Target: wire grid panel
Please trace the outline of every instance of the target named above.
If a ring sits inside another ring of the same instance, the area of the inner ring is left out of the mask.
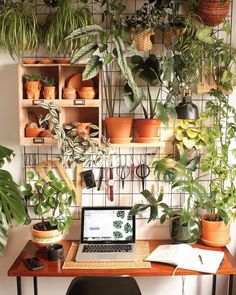
[[[111,158],[102,165],[104,169],[104,176],[100,190],[98,192],[97,187],[90,189],[86,189],[83,182],[82,199],[82,206],[121,206],[126,205],[131,206],[135,203],[145,201],[140,192],[142,189],[142,184],[140,179],[136,174],[132,175],[131,170],[124,182],[124,189],[122,186],[122,182],[117,172],[119,165],[127,165],[130,170],[133,165],[136,169],[139,164],[147,164],[150,168],[151,172],[145,180],[145,187],[157,195],[162,187],[165,193],[164,202],[168,203],[171,207],[180,207],[184,205],[185,195],[171,191],[171,187],[162,181],[156,181],[153,171],[152,163],[154,159],[159,159],[173,152],[173,132],[174,122],[170,122],[169,126],[161,125],[159,134],[160,148],[118,148],[111,151]],[[37,174],[36,166],[43,161],[48,160],[52,160],[60,155],[56,148],[36,147],[24,147],[24,169],[26,178],[26,172],[33,169]],[[117,93],[114,115],[130,115],[122,97],[122,88],[124,82],[117,67],[114,67],[111,71],[107,73],[112,79],[113,92]],[[154,48],[149,52],[142,55],[147,57],[150,52],[160,56],[164,53],[163,34],[156,34]],[[134,15],[137,9],[141,7],[145,1],[139,0],[127,1],[121,1],[126,7],[126,15]],[[42,21],[51,10],[45,6],[43,1],[36,0],[35,2],[37,15]],[[206,101],[209,100],[208,95],[193,95],[193,102],[198,106],[199,112],[204,112]],[[114,184],[113,188],[114,192],[114,201],[110,201],[109,190],[109,168],[113,169]],[[96,22],[101,22],[101,14],[96,4],[92,0],[90,4],[94,15]],[[90,167],[83,166],[83,171],[92,169],[97,184],[99,176],[100,167],[94,165]],[[143,113],[140,105],[132,114],[133,118],[143,118]],[[209,175],[200,178],[200,180],[208,188],[212,177]],[[74,214],[75,219],[79,219],[78,209],[78,205],[74,205],[70,208]],[[73,169],[66,168],[66,170],[71,179],[75,182],[75,174]],[[159,100],[164,101],[166,96],[165,90],[161,88]],[[108,115],[105,106],[105,98],[103,94],[103,119]],[[35,53],[35,57],[44,56],[45,51],[41,49]],[[138,85],[143,88],[144,92],[147,91],[146,85],[141,81],[137,80]],[[231,36],[220,35],[226,42],[231,43]],[[232,24],[232,8],[227,18]],[[158,88],[152,87],[151,92],[154,96],[157,92]],[[179,13],[187,13],[184,4]],[[148,213],[144,213],[138,218],[147,218]],[[195,174],[200,176],[200,168]],[[132,133],[135,137],[135,128]],[[106,86],[105,80],[103,91]],[[144,105],[148,106],[147,100]],[[36,218],[32,212],[32,217]]]

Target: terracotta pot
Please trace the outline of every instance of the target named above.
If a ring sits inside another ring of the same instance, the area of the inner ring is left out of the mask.
[[[137,33],[134,40],[135,41],[135,45],[138,51],[148,51],[152,49],[153,45],[150,38],[153,34],[154,36],[154,31],[151,29],[146,29],[142,31]]]
[[[80,98],[83,99],[94,99],[96,96],[96,89],[95,91],[94,87],[82,87],[78,90]]]
[[[51,59],[41,59],[40,62],[40,64],[52,64],[53,62],[53,60]]]
[[[91,128],[91,124],[93,123],[78,123],[78,125],[76,126],[79,138],[80,137],[89,137]]]
[[[159,129],[160,125],[160,119],[156,118],[157,119],[135,119],[135,124],[137,131],[137,141],[139,137],[140,138],[142,139],[147,138],[157,139]]]
[[[25,130],[25,136],[28,137],[35,137],[33,138],[37,137],[40,137],[40,133],[44,131],[46,129],[44,128],[32,128],[26,127]]]
[[[42,224],[40,223],[38,223],[31,226],[31,230],[32,242],[38,247],[45,247],[51,244],[54,244],[60,242],[62,239],[62,233],[60,232],[55,228],[54,228],[50,230],[41,230],[39,229]],[[49,224],[48,222],[45,224]]]
[[[71,87],[66,87],[68,88],[64,88],[63,91],[63,98],[66,99],[76,99],[76,89]]]
[[[224,1],[220,0],[200,0],[197,5],[195,9],[195,11],[202,19],[205,25],[214,27],[222,23],[224,19],[227,15],[229,10],[230,4],[231,1],[229,0]]]
[[[131,139],[130,135],[132,126],[132,121],[134,120],[130,117],[108,117],[105,119],[107,130],[107,137],[110,138],[110,142],[113,143],[124,143],[124,141],[122,140],[126,139],[126,142],[131,142],[132,137]]]
[[[27,80],[25,84],[26,92],[28,100],[29,99],[39,99],[40,97],[41,84],[40,81],[31,81]]]
[[[43,93],[44,99],[46,100],[51,99],[55,99],[55,86],[44,86]]]
[[[226,224],[222,221],[210,221],[206,220],[209,215],[205,215],[202,217],[201,226],[201,241],[208,246],[219,247],[227,245],[230,241],[231,240],[230,235],[230,224],[224,225]]]
[[[70,59],[64,58],[56,58],[58,59],[53,59],[53,62],[59,64],[69,64],[70,63]]]
[[[23,59],[22,62],[24,64],[36,64],[37,62],[37,60],[35,59]]]

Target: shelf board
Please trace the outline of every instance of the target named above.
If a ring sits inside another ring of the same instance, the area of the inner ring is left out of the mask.
[[[27,138],[25,137],[20,140],[20,145],[25,146],[53,146],[57,144],[56,140],[51,138],[40,138],[42,137],[34,138]]]
[[[41,99],[37,100],[33,100],[23,99],[20,101],[20,105],[23,107],[38,107],[42,101],[43,102],[49,103],[52,102],[61,107],[100,107],[101,104],[101,100],[97,99],[89,100],[76,99],[76,100],[57,99],[53,100],[43,100]]]
[[[133,143],[115,144],[111,144],[110,143],[111,147],[116,148],[143,148],[147,147],[148,148],[153,148],[151,147],[155,148],[155,147],[157,148],[161,146],[160,142],[152,143],[137,143],[133,142]]]

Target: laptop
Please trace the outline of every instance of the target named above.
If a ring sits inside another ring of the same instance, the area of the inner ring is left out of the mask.
[[[75,260],[78,261],[98,261],[96,260],[104,261],[108,260],[121,261],[132,261],[137,260],[136,254],[135,235],[135,216],[130,216],[129,213],[131,207],[82,207],[81,224],[81,232],[80,245]]]

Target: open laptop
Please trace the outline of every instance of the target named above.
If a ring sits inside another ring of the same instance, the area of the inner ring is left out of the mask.
[[[75,260],[78,261],[91,261],[104,260],[127,261],[132,261],[137,259],[136,255],[135,238],[135,216],[130,216],[129,213],[131,207],[82,207],[81,224],[81,234],[80,245]]]

